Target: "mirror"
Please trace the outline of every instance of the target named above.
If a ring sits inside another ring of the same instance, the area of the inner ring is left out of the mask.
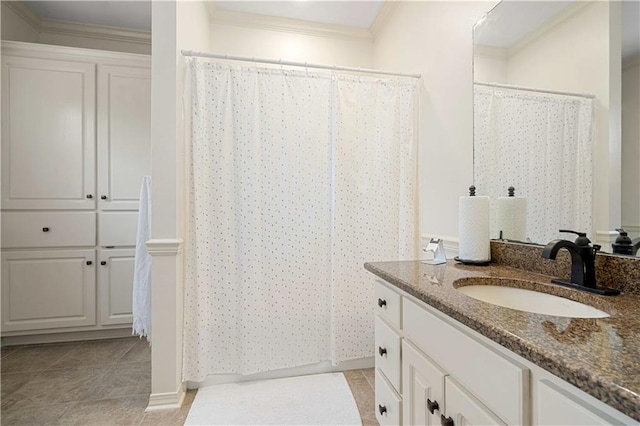
[[[558,1],[550,2],[503,0],[474,26],[474,182],[480,195],[489,195],[492,199],[491,238],[499,238],[502,229],[503,237],[543,244],[555,238],[572,239],[571,235],[558,233],[559,228],[586,232],[591,240],[609,252],[618,234],[614,229],[624,227],[632,238],[640,238],[640,3],[635,1],[609,2]],[[507,199],[508,186],[515,186],[515,195],[526,199],[525,217],[518,226],[517,221],[504,222],[504,218],[523,211],[522,200]]]

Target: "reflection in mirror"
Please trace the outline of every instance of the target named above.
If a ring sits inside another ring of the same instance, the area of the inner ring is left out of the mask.
[[[507,188],[514,185],[517,195],[527,198],[526,234],[529,241],[544,244],[552,239],[568,237],[557,232],[560,228],[586,231],[592,240],[610,251],[621,223],[633,238],[640,236],[640,149],[638,100],[640,92],[637,68],[640,45],[638,33],[639,11],[634,15],[628,8],[638,6],[637,2],[622,2],[623,15],[636,16],[622,25],[622,40],[628,42],[625,64],[636,63],[635,69],[625,65],[620,72],[620,39],[619,8],[607,2],[558,1],[548,2],[504,0],[474,27],[474,180],[479,192],[494,198],[507,196]],[[505,226],[497,221],[499,211],[492,211],[492,238],[497,238]],[[624,145],[616,134],[621,118],[619,112],[621,102],[624,109],[622,127]],[[620,97],[620,81],[624,86]]]

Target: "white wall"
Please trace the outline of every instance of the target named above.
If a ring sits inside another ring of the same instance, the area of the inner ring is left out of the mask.
[[[622,225],[635,237],[640,236],[640,56],[624,66],[622,74]]]
[[[419,150],[420,232],[424,235],[435,235],[457,242],[458,228],[458,196],[468,194],[468,188],[473,182],[473,152],[472,25],[495,5],[495,1],[483,2],[399,2],[375,38],[373,67],[422,74],[422,101],[420,107]]]
[[[499,48],[493,48],[486,46],[475,46],[474,51],[473,74],[475,82],[488,82],[507,83],[507,68],[508,50]]]
[[[574,14],[537,38],[531,41],[510,54],[507,63],[507,84],[579,93],[589,93],[595,95],[594,179],[594,223],[595,229],[587,231],[592,238],[598,231],[603,234],[619,226],[620,222],[619,189],[620,169],[619,138],[610,133],[615,130],[616,124],[610,121],[612,110],[616,108],[616,94],[609,82],[615,83],[614,73],[610,70],[611,65],[610,58],[613,53],[610,44],[610,4],[606,2],[592,2],[581,8]],[[618,164],[616,169],[616,156]]]
[[[344,37],[319,36],[288,31],[277,31],[214,23],[211,29],[211,38],[210,45],[211,51],[216,53],[294,61],[358,67],[371,67],[372,61],[373,44],[371,40],[363,39],[351,39]]]
[[[40,33],[37,43],[93,49],[143,54],[151,54],[151,45],[148,43],[140,43],[112,40],[55,33],[45,32]]]
[[[182,100],[185,75],[184,59],[180,53],[180,49],[208,50],[210,29],[206,5],[199,1],[164,1],[152,3],[152,25],[153,43],[152,68],[152,240],[146,243],[152,258],[152,393],[150,397],[148,410],[160,410],[174,408],[181,405],[184,395],[184,385],[182,381],[183,278],[183,251],[185,192],[185,153],[189,138],[185,136],[184,117],[188,117],[188,110],[183,114]]]

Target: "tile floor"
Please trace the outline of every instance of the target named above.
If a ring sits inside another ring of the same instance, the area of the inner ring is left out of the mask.
[[[183,425],[196,393],[195,389],[188,391],[183,407],[178,410],[154,413],[145,413],[151,386],[150,381],[151,368],[149,347],[145,341],[137,338],[104,340],[2,348],[0,365],[1,411],[1,425],[164,425]],[[373,369],[345,371],[345,375],[356,401],[364,426],[377,426],[374,409],[374,378]]]

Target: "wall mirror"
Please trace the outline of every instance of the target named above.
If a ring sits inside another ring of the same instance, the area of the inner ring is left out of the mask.
[[[492,199],[491,238],[499,238],[502,230],[504,238],[543,244],[555,238],[572,239],[571,235],[558,233],[559,228],[586,232],[592,241],[602,245],[602,251],[611,252],[611,244],[617,236],[616,228],[624,227],[632,238],[640,238],[640,3],[634,1],[606,2],[556,1],[550,2],[503,0],[474,26],[474,182],[480,195],[489,195]],[[508,186],[515,186],[515,196],[508,201],[497,198],[508,197]],[[523,219],[504,222],[504,218],[514,216]],[[527,201],[515,200],[519,195]]]

